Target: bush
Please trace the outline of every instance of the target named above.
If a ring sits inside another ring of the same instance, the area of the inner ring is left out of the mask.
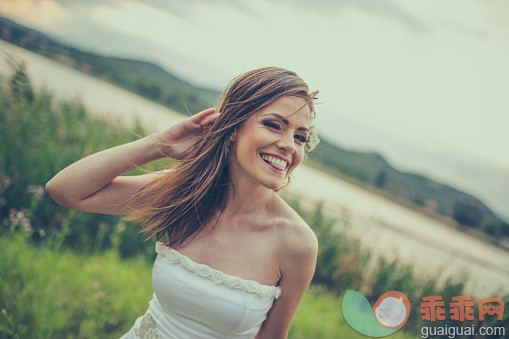
[[[78,102],[54,100],[51,94],[46,91],[33,92],[22,63],[15,63],[13,73],[7,80],[0,84],[0,224],[6,225],[17,218],[23,227],[30,230],[32,241],[42,242],[46,239],[57,239],[56,244],[76,250],[88,252],[98,249],[108,249],[115,240],[121,248],[121,255],[125,257],[145,251],[146,245],[138,233],[140,225],[124,222],[117,216],[94,214],[74,211],[56,204],[44,191],[44,184],[63,168],[88,155],[117,145],[133,141],[145,133],[138,123],[130,130],[119,121],[102,119],[90,116],[85,108]],[[168,160],[162,159],[143,167],[145,169],[154,170],[165,165]],[[126,175],[140,174],[142,170],[135,170]],[[154,258],[152,252],[147,252],[147,256]]]

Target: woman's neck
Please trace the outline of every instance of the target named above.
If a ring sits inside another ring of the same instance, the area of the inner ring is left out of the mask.
[[[272,207],[276,193],[272,190],[261,185],[251,186],[239,184],[235,185],[229,191],[226,207],[224,212],[229,215],[248,215],[256,213],[260,213],[262,214]]]

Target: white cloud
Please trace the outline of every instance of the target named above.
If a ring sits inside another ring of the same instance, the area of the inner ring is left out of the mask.
[[[18,0],[14,1],[4,0],[0,0],[0,15],[9,17],[21,23],[42,31],[49,32],[55,32],[59,27],[59,25],[70,20],[70,15],[64,7],[56,1],[52,0]]]

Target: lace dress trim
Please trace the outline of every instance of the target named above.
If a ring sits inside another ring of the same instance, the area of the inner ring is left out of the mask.
[[[142,339],[161,339],[161,337],[159,333],[156,329],[156,324],[152,316],[148,310],[143,317],[139,325],[140,326],[135,327],[134,330],[137,335]]]
[[[267,297],[278,298],[282,292],[282,288],[279,286],[263,285],[256,281],[243,279],[238,277],[229,275],[223,272],[210,267],[208,265],[196,263],[188,257],[158,241],[156,244],[156,252],[162,255],[171,262],[179,265],[187,270],[205,278],[212,280],[214,283],[224,285],[231,288],[235,288],[244,290],[248,292],[255,293],[263,297]]]

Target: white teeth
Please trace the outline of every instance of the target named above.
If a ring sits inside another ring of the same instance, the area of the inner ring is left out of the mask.
[[[281,159],[265,154],[263,154],[262,157],[265,160],[283,169],[283,170],[286,169],[286,168],[288,164],[287,162]]]

